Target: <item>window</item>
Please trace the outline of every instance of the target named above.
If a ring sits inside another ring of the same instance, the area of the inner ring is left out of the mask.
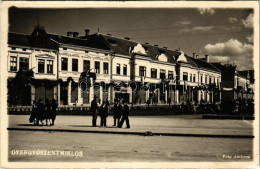
[[[103,72],[104,74],[108,74],[108,63],[104,62],[103,65]]]
[[[83,65],[83,70],[84,72],[88,72],[90,69],[90,61],[86,60],[84,60]]]
[[[23,51],[26,51],[26,48],[22,48]]]
[[[95,73],[100,73],[100,62],[96,61],[95,62]]]
[[[85,53],[89,53],[89,51],[85,51]]]
[[[146,75],[146,67],[142,66],[139,66],[139,76],[145,77]]]
[[[192,74],[190,74],[190,82],[192,82]]]
[[[196,76],[197,75],[193,74],[193,82],[196,82]]]
[[[78,71],[78,59],[72,59],[72,71]]]
[[[13,71],[17,71],[17,57],[13,56],[11,56],[10,59],[10,70]]]
[[[47,73],[53,73],[53,61],[51,60],[47,60]]]
[[[123,75],[127,75],[127,65],[124,64],[123,67]]]
[[[40,59],[38,61],[38,73],[44,73],[45,61],[46,60]]]
[[[200,82],[203,83],[203,75],[201,75],[201,77]]]
[[[157,69],[152,68],[151,71],[151,78],[157,78]]]
[[[207,76],[205,76],[205,84],[207,84]]]
[[[165,77],[166,74],[166,71],[162,69],[160,71],[160,79],[165,79],[166,75]]]
[[[62,70],[67,71],[68,69],[68,58],[62,58]]]
[[[29,68],[29,60],[30,59],[26,58],[21,57],[19,62],[20,66],[20,70],[28,70]]]
[[[215,84],[215,77],[211,77],[213,78],[213,82],[211,82]]]
[[[67,48],[63,48],[63,50],[67,50]]]
[[[213,83],[212,82],[211,79],[212,81],[211,75],[209,78],[209,84]]]
[[[120,64],[117,63],[116,68],[116,74],[120,75]]]
[[[168,71],[168,79],[173,79],[173,71]]]
[[[187,72],[183,72],[183,81],[187,81],[188,79],[188,73]]]
[[[13,50],[16,50],[16,48],[14,47],[10,48]]]

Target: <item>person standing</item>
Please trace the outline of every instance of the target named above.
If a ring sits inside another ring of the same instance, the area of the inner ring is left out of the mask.
[[[123,114],[123,116],[118,127],[121,128],[122,128],[124,121],[126,121],[126,125],[127,127],[125,128],[130,128],[129,117],[128,119],[129,113],[129,106],[128,106],[126,101],[124,101]]]
[[[117,126],[119,126],[121,117],[122,117],[123,106],[122,105],[122,100],[119,100],[118,102],[117,109],[118,113],[117,111]]]
[[[113,106],[114,115],[113,113],[114,125],[112,126],[116,126],[116,122],[118,117],[118,109],[117,104],[118,106],[118,101],[116,98],[114,101],[114,108]]]
[[[36,119],[35,121],[36,117],[37,111],[36,101],[34,100],[33,102],[31,115],[29,119],[29,122],[32,123],[33,122],[35,126],[36,124]]]
[[[58,106],[55,99],[52,99],[51,108],[51,117],[52,123],[50,124],[54,126],[54,122],[56,118],[56,110]]]
[[[46,125],[47,127],[48,123],[49,120],[50,124],[51,127],[51,122],[50,121],[51,117],[51,106],[49,100],[50,99],[46,99],[45,104],[45,114]]]
[[[100,114],[101,122],[100,126],[105,126],[106,128],[106,119],[108,115],[108,107],[106,103],[104,101],[102,105],[101,104],[99,111],[100,109]]]
[[[45,107],[43,103],[42,104],[42,99],[39,99],[38,103],[36,103],[37,109],[36,121],[36,125],[39,125],[39,122],[40,120],[43,126],[44,115],[45,113]]]
[[[91,101],[91,106],[92,120],[92,126],[95,127],[96,127],[96,123],[98,111],[97,99],[95,95],[94,98],[92,102]]]

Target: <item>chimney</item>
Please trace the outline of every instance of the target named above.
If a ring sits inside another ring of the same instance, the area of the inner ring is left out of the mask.
[[[70,37],[74,36],[73,35],[73,33],[71,32],[67,32],[67,36]]]
[[[198,59],[198,55],[196,53],[196,59]]]
[[[165,49],[167,49],[167,47],[162,47]]]
[[[79,34],[79,32],[73,32],[73,37],[76,37],[77,38]]]
[[[123,39],[130,40],[130,38],[128,37],[126,37]]]
[[[158,47],[158,44],[153,45],[156,47]]]
[[[209,55],[205,55],[205,59],[208,64],[209,62]]]
[[[193,58],[196,59],[196,53],[193,53]]]
[[[88,36],[90,32],[90,30],[89,29],[85,29],[85,36]]]

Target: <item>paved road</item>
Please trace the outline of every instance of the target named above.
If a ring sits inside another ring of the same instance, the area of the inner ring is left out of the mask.
[[[28,122],[29,116],[21,115],[9,115],[9,128],[20,129],[37,129],[46,130],[52,129],[65,130],[63,129],[72,130],[88,131],[95,132],[95,131],[102,132],[145,132],[150,131],[154,133],[165,133],[188,134],[201,134],[208,135],[212,134],[221,135],[231,135],[253,136],[253,121],[245,120],[216,120],[202,119],[201,115],[186,115],[164,116],[130,116],[130,122],[131,128],[129,129],[112,127],[113,123],[113,119],[111,115],[107,119],[107,128],[99,127],[91,127],[91,116],[58,116],[54,126],[33,126]],[[98,117],[97,124],[99,124],[99,119]]]
[[[167,162],[186,161],[248,161],[252,160],[252,155],[253,139],[241,139],[219,138],[182,137],[154,136],[144,136],[122,135],[79,133],[55,132],[40,132],[18,131],[9,131],[9,161],[53,161],[96,162],[127,162],[138,161],[153,162],[163,161]],[[36,156],[22,155],[11,155],[11,152],[15,150],[42,150],[75,151],[83,151],[83,156],[78,158],[70,156],[56,155],[40,155]],[[234,156],[242,156],[243,159],[235,159]]]

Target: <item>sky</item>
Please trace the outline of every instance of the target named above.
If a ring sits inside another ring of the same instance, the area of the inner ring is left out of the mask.
[[[92,8],[70,9],[41,9],[9,8],[9,31],[26,34],[31,34],[37,22],[49,33],[64,35],[69,31],[78,32],[80,36],[85,34],[85,29],[90,29],[90,34],[99,32],[105,34],[109,33],[120,38],[128,37],[132,40],[143,43],[147,42],[152,45],[158,44],[159,46],[174,50],[179,48],[191,57],[193,52],[198,54],[201,59],[207,54],[210,55],[210,62],[220,62],[224,64],[228,63],[237,65],[240,70],[246,70],[253,69],[253,21],[254,11],[251,9],[237,9],[193,8],[170,8],[166,9],[160,8],[155,8],[151,9],[147,8],[116,8]]]

